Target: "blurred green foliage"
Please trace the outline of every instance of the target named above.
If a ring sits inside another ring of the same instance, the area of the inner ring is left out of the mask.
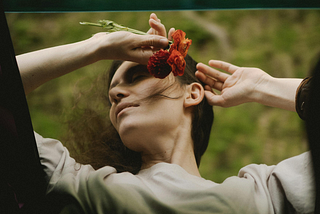
[[[157,12],[158,16],[168,29],[172,27],[185,31],[188,37],[194,41],[188,53],[196,60],[207,63],[209,59],[221,59],[240,66],[250,66],[259,67],[275,77],[295,77],[302,78],[308,75],[320,51],[320,11],[316,10],[227,10],[223,11],[175,11]],[[303,123],[294,112],[289,112],[253,103],[248,103],[236,107],[226,108],[214,107],[215,119],[208,149],[202,160],[200,170],[203,177],[220,183],[229,176],[236,175],[240,168],[251,163],[264,163],[270,165],[275,164],[284,159],[302,153],[308,149]],[[94,22],[100,19],[109,19],[121,24],[144,31],[148,30],[148,21],[150,12],[102,12],[98,13],[48,13],[30,14],[14,13],[6,14],[16,54],[20,54],[44,48],[78,41],[88,38],[93,34],[102,31],[98,28],[80,26],[79,21],[87,21]],[[60,78],[50,81],[33,92],[27,97],[34,128],[38,132],[45,137],[60,138],[65,132],[68,115],[75,101],[79,88],[84,91],[90,87],[93,80],[100,74],[106,71],[109,65],[110,61],[101,61]]]

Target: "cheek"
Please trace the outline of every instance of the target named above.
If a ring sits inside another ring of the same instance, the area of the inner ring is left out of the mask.
[[[109,118],[113,126],[116,128],[115,125],[115,116],[114,113],[115,115],[114,111],[115,113],[114,107],[111,107],[109,111]]]
[[[142,117],[147,124],[146,127],[148,129],[162,130],[171,129],[181,122],[181,115],[183,115],[183,106],[182,99],[174,99],[160,98],[159,100],[155,100],[147,105]]]

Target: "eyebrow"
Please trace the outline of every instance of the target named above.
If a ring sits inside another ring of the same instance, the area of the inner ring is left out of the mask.
[[[139,65],[134,65],[136,66],[131,67],[124,72],[123,76],[127,76],[128,73],[132,72],[137,69],[141,67],[144,68],[145,66],[146,65],[137,64]],[[119,81],[116,81],[112,83],[109,88],[109,91],[113,88],[119,84]]]

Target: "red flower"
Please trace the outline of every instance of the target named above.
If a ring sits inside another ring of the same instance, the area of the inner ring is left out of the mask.
[[[169,59],[170,53],[167,51],[162,49],[152,55],[149,59],[148,63],[147,68],[150,74],[157,78],[163,79],[164,78],[169,75],[171,71],[171,66],[167,63],[168,57]]]
[[[171,54],[173,50],[178,50],[184,58],[185,57],[186,57],[188,50],[192,42],[193,41],[185,38],[186,34],[181,30],[176,30],[172,35],[174,42],[171,46],[169,51]]]
[[[182,76],[186,65],[184,58],[186,57],[188,50],[192,42],[193,41],[185,38],[186,34],[181,30],[176,30],[172,36],[173,36],[174,43],[170,47],[169,51],[163,50],[162,49],[151,56],[148,62],[147,68],[150,74],[157,78],[163,79],[172,71],[175,76]]]
[[[174,49],[171,54],[167,61],[170,66],[171,66],[174,76],[182,76],[184,72],[186,64],[186,63],[183,56],[182,56],[180,52]]]

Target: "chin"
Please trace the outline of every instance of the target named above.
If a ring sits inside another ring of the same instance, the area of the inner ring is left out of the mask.
[[[139,122],[136,121],[122,120],[118,128],[118,132],[124,144],[128,147],[125,143],[126,142],[139,141],[142,135],[143,137],[143,132],[144,132],[142,127],[139,127]]]
[[[125,146],[131,150],[137,152],[141,152],[142,150],[142,144],[141,146],[142,141],[141,137],[136,136],[140,134],[138,134],[132,130],[124,133],[119,134],[122,141]],[[141,136],[141,134],[139,135]]]
[[[134,117],[127,118],[123,118],[123,119],[119,125],[118,130],[118,132],[123,143],[126,147],[132,150],[138,152],[142,152],[144,145],[145,147],[144,142],[146,142],[150,143],[150,139],[154,139],[155,134],[153,130],[152,125],[155,123],[148,123],[140,117],[138,117],[134,119]]]

